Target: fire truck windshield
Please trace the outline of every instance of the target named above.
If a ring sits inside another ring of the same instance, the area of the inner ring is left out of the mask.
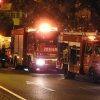
[[[49,44],[47,43],[51,44],[49,43],[53,44],[57,44],[57,42],[58,32],[50,32],[46,34],[40,33],[37,34],[37,42],[40,43],[46,43]]]
[[[35,36],[35,34],[33,33],[28,33],[28,44],[32,44],[36,41]]]
[[[32,32],[28,33],[28,41],[27,42],[29,46],[34,46],[35,49],[35,51],[37,46],[35,46],[40,44],[51,45],[57,45],[57,42],[58,32],[56,32],[53,31],[48,33],[50,35],[48,36],[42,33]]]

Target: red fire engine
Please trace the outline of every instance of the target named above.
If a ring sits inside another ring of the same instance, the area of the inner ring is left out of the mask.
[[[96,83],[99,81],[100,77],[100,36],[98,35],[94,32],[81,33],[77,32],[64,32],[64,33],[62,32],[58,37],[58,59],[56,64],[56,68],[64,70],[63,71],[65,79],[66,78],[71,78],[71,79],[75,78],[75,76],[76,74],[87,75],[90,79],[91,82]],[[63,51],[67,46],[68,52],[68,53],[65,58],[63,58],[61,52],[63,52]]]
[[[44,23],[40,25],[39,28],[30,28],[28,27],[27,29],[21,28],[23,29],[16,29],[12,30],[11,39],[11,49],[12,57],[12,61],[15,67],[21,68],[23,67],[19,65],[22,65],[25,67],[28,67],[29,71],[33,71],[46,70],[50,68],[55,67],[56,69],[57,54],[58,48],[57,50],[57,45],[58,29],[56,27],[52,27],[48,24],[46,23]]]

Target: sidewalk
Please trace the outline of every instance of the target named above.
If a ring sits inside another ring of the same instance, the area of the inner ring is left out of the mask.
[[[7,96],[0,92],[0,100],[11,100],[11,99],[7,97]],[[11,67],[13,67],[9,64],[7,64],[7,68],[1,68],[1,63],[0,65],[0,70],[11,70]]]
[[[10,99],[1,93],[0,94],[0,100],[12,100]]]
[[[8,70],[15,67],[12,66],[14,65],[8,62],[5,64],[5,67],[7,68],[2,68],[1,66],[1,62],[0,65],[0,69],[8,69]]]

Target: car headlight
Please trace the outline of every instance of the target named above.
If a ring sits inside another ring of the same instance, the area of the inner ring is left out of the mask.
[[[37,65],[41,66],[45,64],[45,61],[42,59],[36,59],[36,65]]]
[[[4,60],[6,59],[1,59]]]

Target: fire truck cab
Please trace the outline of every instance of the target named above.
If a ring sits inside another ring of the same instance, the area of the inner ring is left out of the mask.
[[[57,48],[57,43],[58,31],[56,27],[48,27],[47,23],[46,26],[40,25],[41,26],[37,29],[38,28],[33,28],[29,27],[25,29],[21,28],[23,29],[18,29],[12,30],[11,40],[12,54],[13,63],[15,67],[18,66],[23,65],[23,67],[27,67],[29,70],[30,71],[35,71],[46,70],[50,68],[55,67],[56,69],[57,53],[58,49]]]
[[[66,78],[71,78],[71,79],[75,78],[76,73],[77,74],[80,75],[78,74],[87,75],[89,77],[91,82],[93,83],[97,83],[99,81],[100,77],[100,36],[95,32],[85,32],[87,33],[83,32],[62,32],[58,37],[58,59],[56,64],[56,68],[63,70],[64,76]],[[66,58],[63,58],[63,56],[61,52],[63,52],[63,51],[67,46],[68,52],[66,55]]]

